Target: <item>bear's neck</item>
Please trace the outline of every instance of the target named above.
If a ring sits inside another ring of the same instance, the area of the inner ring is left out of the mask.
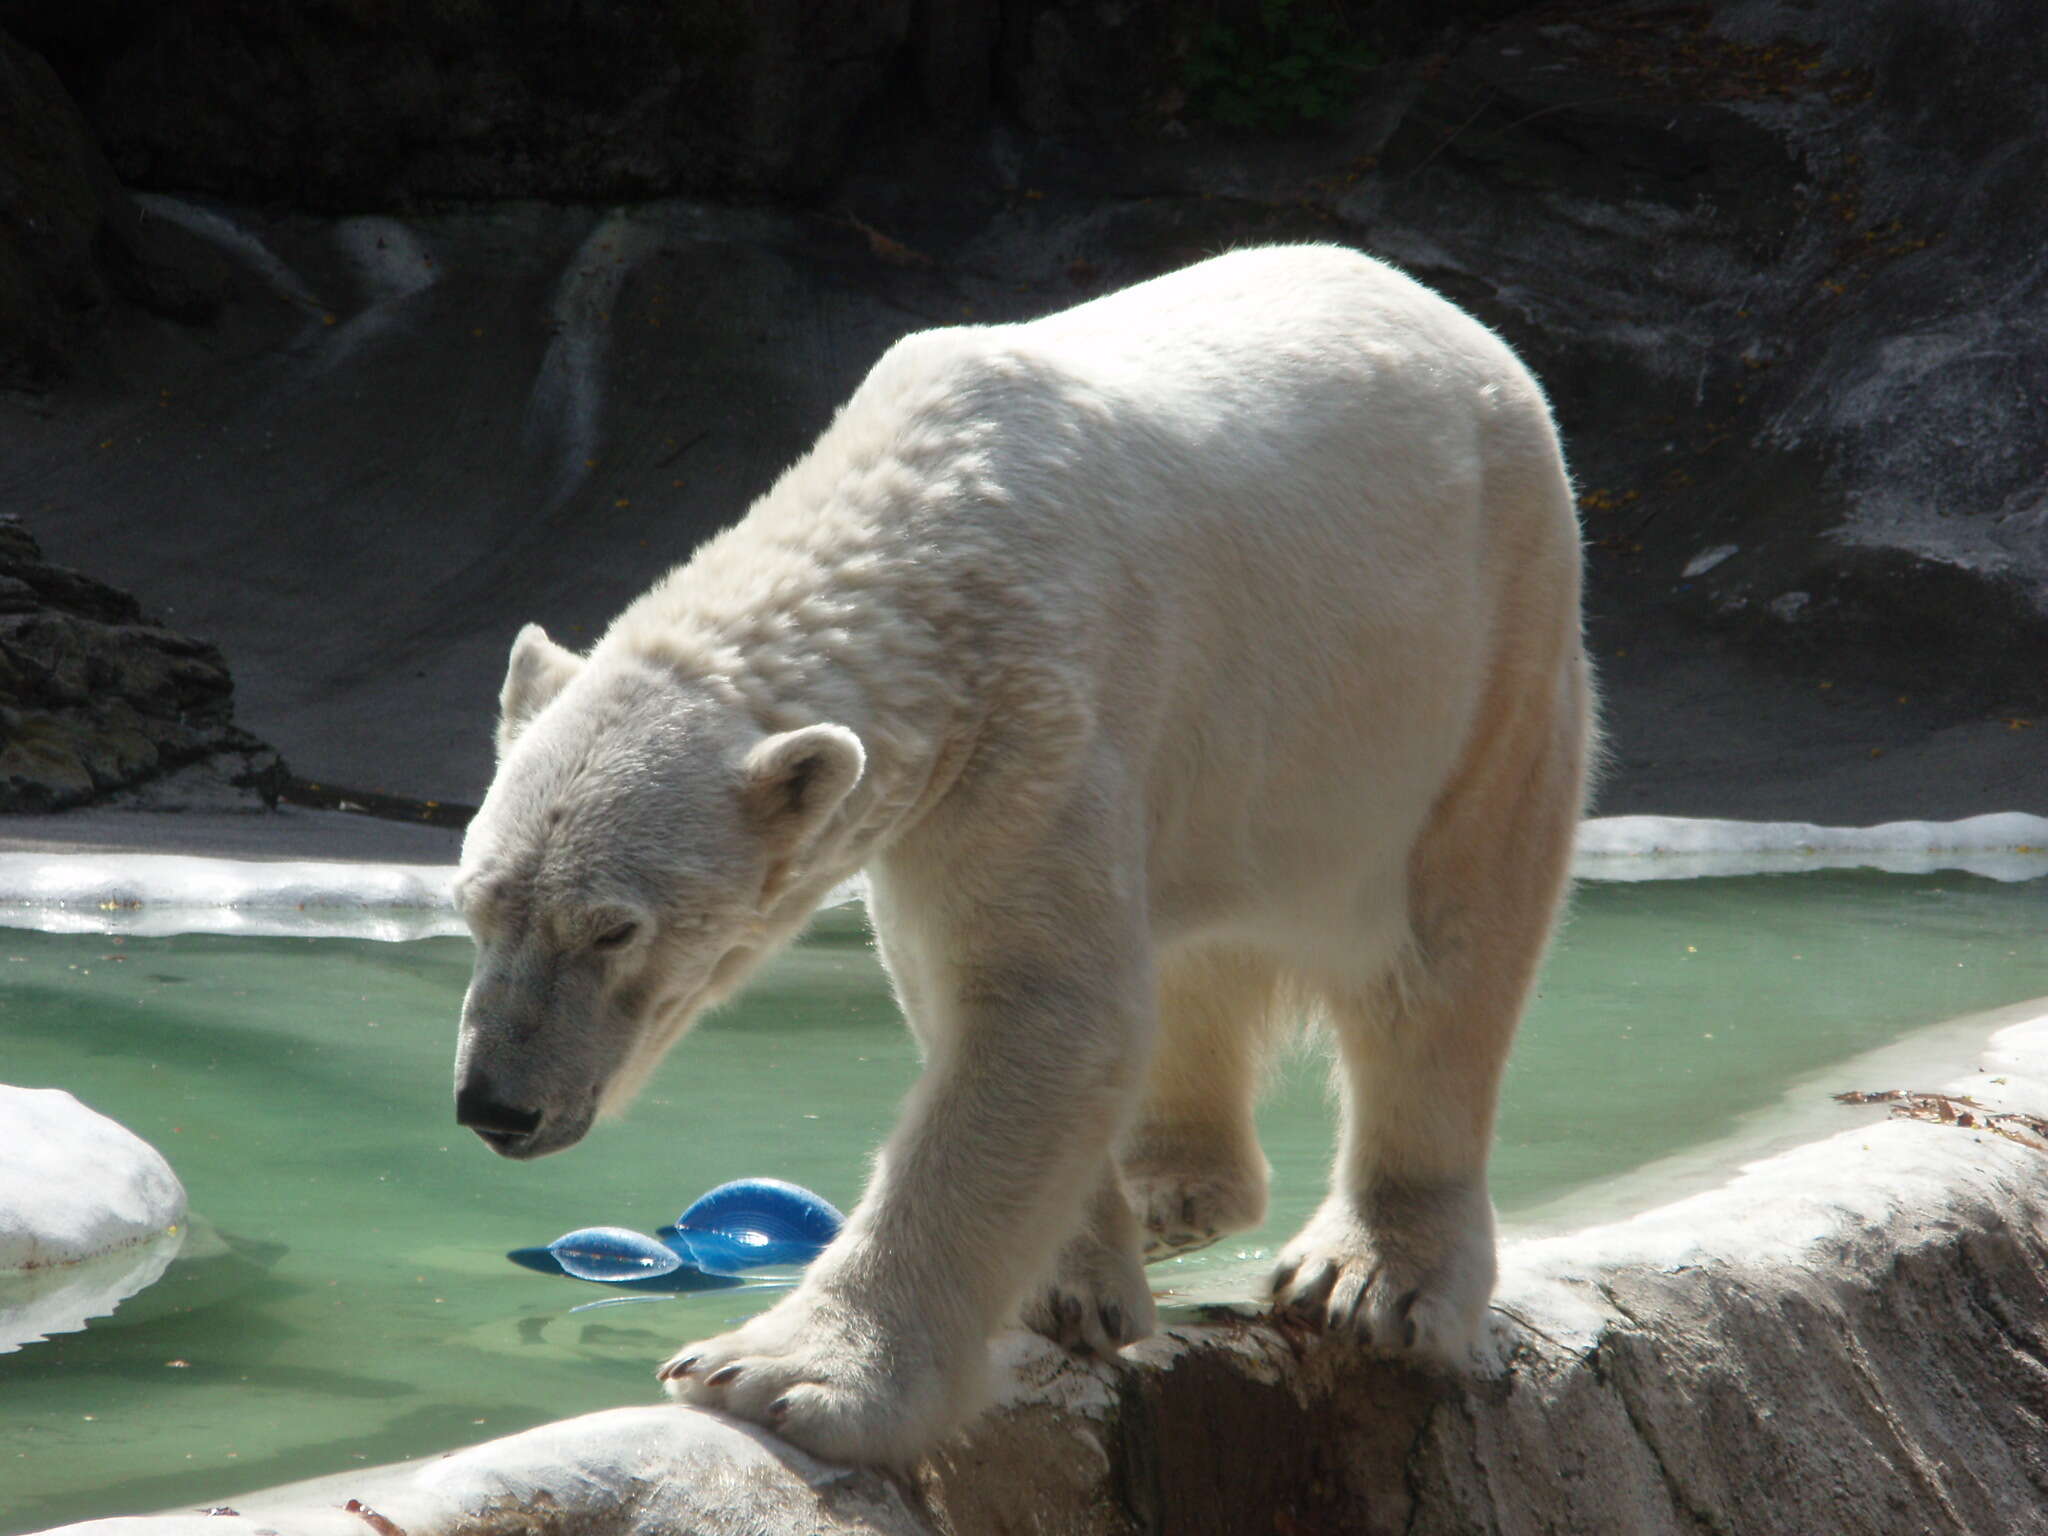
[[[847,727],[860,739],[866,756],[860,780],[818,835],[803,878],[817,897],[860,871],[908,831],[943,798],[968,759],[976,733],[955,709],[956,697],[943,689],[921,696],[892,679],[883,687],[878,680],[837,671],[813,688],[791,687],[788,671],[772,664],[764,668],[744,668],[719,679],[764,732],[774,733],[825,721]]]
[[[777,600],[739,607],[715,600],[694,565],[675,573],[616,624],[608,642],[626,644],[642,661],[674,675],[686,690],[706,695],[715,707],[739,712],[765,735],[824,722],[853,730],[866,754],[863,775],[820,838],[814,878],[827,887],[855,874],[942,799],[965,764],[980,730],[968,705],[978,694],[962,670],[972,648],[941,646],[935,627],[834,592],[827,583],[761,582]]]

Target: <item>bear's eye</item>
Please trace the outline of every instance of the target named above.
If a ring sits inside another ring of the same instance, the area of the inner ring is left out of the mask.
[[[639,923],[630,920],[618,923],[598,934],[592,941],[593,948],[602,951],[615,951],[623,948],[635,938],[639,930]]]

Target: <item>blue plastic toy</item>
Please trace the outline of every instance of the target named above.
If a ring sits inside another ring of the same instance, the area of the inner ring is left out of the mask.
[[[659,1229],[653,1237],[619,1227],[592,1227],[569,1232],[544,1247],[517,1248],[506,1255],[515,1263],[533,1270],[634,1290],[678,1292],[727,1288],[742,1284],[740,1276],[750,1269],[807,1264],[835,1238],[845,1218],[827,1200],[799,1186],[775,1179],[742,1179],[719,1186],[690,1205],[673,1224]]]
[[[836,1237],[845,1219],[837,1209],[813,1192],[782,1180],[749,1179],[730,1182],[713,1189],[684,1210],[672,1225],[659,1229],[655,1235],[710,1275],[730,1275],[767,1266],[807,1264]]]

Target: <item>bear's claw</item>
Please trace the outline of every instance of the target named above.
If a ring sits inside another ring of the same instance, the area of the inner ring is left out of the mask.
[[[1080,1296],[1052,1290],[1026,1311],[1024,1320],[1035,1331],[1074,1353],[1104,1357],[1114,1355],[1121,1347],[1150,1333],[1150,1319],[1143,1329],[1133,1327],[1126,1307],[1115,1299],[1091,1303]]]
[[[695,1353],[671,1359],[656,1370],[657,1379],[665,1382],[679,1380],[689,1375],[699,1361]]]
[[[934,1340],[913,1327],[892,1324],[888,1316],[801,1288],[772,1309],[725,1335],[689,1346],[657,1373],[675,1400],[762,1424],[801,1449],[829,1461],[905,1467],[968,1406],[961,1399],[980,1390],[971,1360],[953,1370],[942,1369]]]
[[[1275,1312],[1299,1323],[1350,1336],[1375,1352],[1455,1366],[1465,1361],[1477,1339],[1494,1278],[1491,1215],[1481,1191],[1447,1189],[1359,1203],[1333,1196],[1284,1253],[1267,1286]]]
[[[1021,1308],[1021,1321],[1032,1330],[1077,1353],[1106,1357],[1155,1330],[1156,1312],[1130,1217],[1119,1205],[1105,1231],[1091,1227],[1074,1236],[1063,1249],[1054,1274]]]

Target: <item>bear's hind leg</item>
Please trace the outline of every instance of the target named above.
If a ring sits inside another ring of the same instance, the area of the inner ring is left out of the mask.
[[[1159,1031],[1138,1120],[1123,1141],[1119,1161],[1125,1188],[1142,1233],[1147,1260],[1198,1249],[1263,1220],[1270,1170],[1258,1143],[1253,1111],[1262,1064],[1276,1024],[1277,970],[1266,956],[1241,946],[1211,945],[1172,956],[1161,967]]]
[[[1477,1343],[1496,1274],[1494,1215],[1484,1180],[1501,1074],[1561,902],[1581,800],[1586,741],[1584,673],[1576,668],[1564,680],[1565,709],[1526,728],[1546,744],[1531,760],[1508,749],[1481,761],[1465,784],[1470,798],[1450,797],[1414,853],[1409,886],[1414,946],[1380,978],[1323,985],[1341,1050],[1342,1130],[1331,1194],[1283,1254],[1270,1284],[1275,1306],[1335,1329],[1350,1329],[1378,1351],[1457,1365]]]
[[[1379,1352],[1456,1364],[1476,1341],[1495,1278],[1494,1217],[1484,1178],[1497,1086],[1521,1000],[1520,989],[1505,981],[1448,991],[1426,976],[1327,998],[1328,1018],[1338,1037],[1342,1110],[1337,1161],[1330,1193],[1300,1234],[1283,1250],[1270,1286],[1276,1307],[1334,1330],[1348,1330]]]
[[[1448,1040],[1436,1012],[1377,1007],[1355,998],[1328,1004],[1341,1049],[1342,1120],[1338,1158],[1330,1193],[1304,1228],[1283,1250],[1269,1287],[1276,1308],[1334,1331],[1349,1331],[1378,1352],[1457,1364],[1476,1341],[1495,1279],[1494,1218],[1484,1178],[1497,1066],[1480,1059],[1487,1042]]]

